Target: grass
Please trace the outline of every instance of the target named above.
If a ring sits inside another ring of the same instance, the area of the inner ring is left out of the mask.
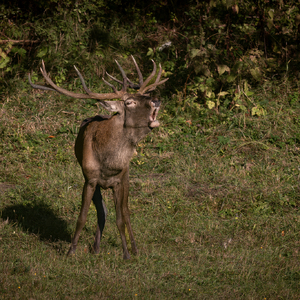
[[[154,130],[138,147],[138,155],[132,159],[130,175],[130,207],[132,214],[132,223],[140,254],[129,261],[123,261],[121,243],[115,223],[115,214],[110,190],[103,192],[109,213],[99,256],[90,253],[96,227],[96,215],[94,205],[90,210],[87,223],[81,235],[76,256],[67,259],[66,255],[75,226],[80,206],[83,178],[73,152],[73,146],[81,120],[101,112],[98,106],[92,101],[70,99],[50,92],[40,93],[31,90],[25,85],[19,93],[3,99],[0,109],[0,190],[0,299],[17,299],[299,299],[300,269],[299,161],[300,144],[299,123],[300,104],[296,98],[297,88],[289,89],[282,95],[281,86],[273,86],[273,91],[257,90],[257,100],[268,100],[265,116],[255,117],[236,112],[219,113],[207,112],[191,119],[188,112],[180,107],[180,102],[165,99],[165,109],[160,112],[161,127]]]

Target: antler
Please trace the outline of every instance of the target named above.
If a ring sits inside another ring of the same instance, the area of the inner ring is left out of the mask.
[[[121,98],[126,92],[127,86],[127,82],[126,75],[121,67],[118,65],[121,71],[123,78],[123,85],[121,90],[119,91],[112,85],[107,82],[103,79],[106,84],[113,88],[114,93],[101,93],[103,94],[91,92],[87,87],[83,78],[81,74],[75,66],[74,67],[79,77],[81,82],[84,89],[87,94],[75,93],[62,88],[56,85],[51,79],[47,73],[45,67],[44,61],[42,61],[42,66],[40,69],[43,76],[46,81],[52,88],[40,85],[36,85],[31,82],[30,73],[28,76],[30,85],[34,88],[38,88],[39,89],[56,91],[60,93],[74,98],[85,99],[91,99],[104,100]]]
[[[131,54],[131,57],[135,65],[138,74],[139,80],[139,85],[134,83],[127,77],[126,78],[128,83],[131,88],[140,90],[138,92],[138,94],[144,95],[146,91],[150,92],[156,89],[157,86],[162,84],[166,82],[169,78],[159,81],[162,74],[162,68],[160,63],[159,66],[159,72],[156,79],[154,83],[148,86],[147,86],[151,79],[155,76],[156,72],[156,64],[152,59],[153,65],[153,70],[151,74],[149,76],[144,82],[142,74],[133,56]],[[119,83],[123,83],[121,81],[115,78],[106,72],[107,75],[113,80]],[[116,62],[121,69],[120,65]]]
[[[89,90],[86,85],[83,77],[75,65],[74,67],[78,75],[86,94],[76,93],[67,90],[56,85],[51,79],[47,73],[45,67],[44,61],[42,59],[42,66],[40,69],[43,76],[46,81],[51,87],[33,84],[31,80],[30,74],[28,74],[29,84],[34,88],[38,89],[56,91],[67,96],[74,97],[72,98],[87,99],[107,100],[112,99],[121,99],[126,92],[128,86],[134,89],[139,89],[138,94],[143,95],[147,91],[149,92],[154,90],[157,86],[162,84],[168,80],[168,78],[161,81],[159,81],[162,73],[161,63],[159,66],[160,70],[154,84],[147,86],[151,79],[155,76],[156,72],[156,63],[152,60],[154,68],[152,72],[148,78],[147,78],[144,83],[143,79],[142,74],[133,56],[131,56],[136,67],[139,79],[139,85],[134,83],[129,80],[124,71],[117,61],[116,61],[123,78],[123,82],[117,79],[106,72],[107,75],[113,80],[121,84],[122,84],[122,88],[119,92],[114,86],[108,82],[102,77],[105,84],[111,87],[115,91],[112,93],[95,93]]]

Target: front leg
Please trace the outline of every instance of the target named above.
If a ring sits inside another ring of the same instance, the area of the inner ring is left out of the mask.
[[[133,254],[136,255],[137,255],[138,252],[131,225],[130,218],[130,212],[128,206],[129,186],[129,168],[125,174],[124,173],[123,184],[123,193],[122,210],[122,214],[124,218],[129,235],[131,243],[131,249]]]
[[[114,200],[115,204],[116,212],[116,220],[117,226],[119,230],[121,238],[123,250],[123,259],[130,259],[130,255],[128,251],[126,239],[125,234],[125,224],[126,224],[129,235],[131,242],[132,250],[134,254],[137,254],[137,249],[133,234],[133,233],[130,221],[130,215],[128,207],[129,182],[129,176],[128,169],[126,169],[121,179],[121,182],[116,185],[113,189]]]

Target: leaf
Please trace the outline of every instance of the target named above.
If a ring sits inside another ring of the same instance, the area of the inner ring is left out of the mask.
[[[244,86],[244,91],[246,94],[249,90],[249,86],[247,81],[245,79]]]
[[[25,56],[27,52],[25,49],[21,48],[20,47],[17,51],[17,52],[21,57],[25,57]]]
[[[3,57],[1,54],[0,61],[0,69],[1,69],[5,68],[8,63],[9,63],[10,59],[8,56]]]
[[[174,72],[167,71],[163,71],[162,74],[163,77],[168,77],[172,75],[173,73]]]
[[[154,52],[152,48],[148,48],[147,56],[153,56]]]
[[[256,115],[259,116],[264,116],[266,113],[265,109],[262,106],[258,104],[258,105],[252,108],[251,111],[252,116]]]
[[[267,21],[267,25],[268,29],[271,29],[273,26],[273,19],[268,19]]]
[[[209,109],[213,109],[215,106],[215,102],[211,101],[206,101],[206,103]]]
[[[246,96],[250,97],[251,96],[255,93],[254,92],[248,91],[244,93],[246,94]]]
[[[236,4],[231,8],[238,14],[239,12],[239,8],[237,4]]]
[[[236,78],[236,76],[234,75],[231,75],[227,76],[226,80],[228,83],[233,82]]]
[[[32,72],[31,75],[31,81],[34,83],[37,81],[38,77],[36,72]]]
[[[212,7],[216,7],[218,3],[218,1],[216,0],[210,0],[209,4],[211,8]]]
[[[191,58],[193,58],[199,55],[200,49],[191,49]]]
[[[213,93],[209,90],[206,90],[206,97],[211,98],[212,94]]]
[[[4,51],[5,49],[6,53],[8,53],[12,50],[13,46],[14,45],[10,42],[5,45],[7,46],[4,46]]]
[[[226,4],[227,8],[228,8],[234,5],[235,0],[226,0]]]
[[[207,65],[199,65],[201,64],[195,66],[195,70],[196,74],[201,73],[207,77],[210,77],[211,73]]]
[[[96,56],[103,58],[106,56],[104,55],[102,50],[96,50],[95,52]]]
[[[1,57],[5,59],[7,56],[5,52],[0,48],[0,57]]]
[[[243,105],[235,105],[238,106],[242,111],[246,112],[247,110],[247,108]]]
[[[38,52],[37,57],[42,58],[47,54],[48,50],[47,48],[44,48],[42,49]]]
[[[211,75],[211,73],[208,67],[204,69],[206,70],[203,71],[203,73],[206,77],[210,77]]]
[[[253,76],[255,80],[260,81],[261,79],[261,72],[259,68],[257,67],[253,68],[255,69],[250,69],[250,72],[252,76]]]
[[[223,91],[217,94],[219,97],[226,96],[226,95],[230,93],[227,93],[229,92]]]
[[[215,46],[212,44],[207,44],[207,48],[210,50],[215,51],[217,50]]]
[[[226,70],[229,74],[230,71],[230,68],[226,65],[218,65],[217,68],[219,75],[222,75]]]

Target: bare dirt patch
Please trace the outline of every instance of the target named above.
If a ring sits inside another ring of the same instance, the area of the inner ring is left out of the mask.
[[[7,190],[15,188],[15,185],[10,183],[4,182],[5,183],[0,183],[0,192],[3,192]]]

